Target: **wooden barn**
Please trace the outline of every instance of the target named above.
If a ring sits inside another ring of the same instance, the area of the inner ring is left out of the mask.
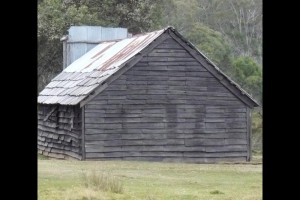
[[[46,156],[64,159],[74,158],[81,160],[106,160],[110,159],[127,160],[168,161],[200,163],[211,163],[223,161],[249,161],[251,157],[251,109],[259,104],[171,26],[164,29],[123,39],[106,41],[102,42],[67,67],[48,84],[38,97],[38,152]]]

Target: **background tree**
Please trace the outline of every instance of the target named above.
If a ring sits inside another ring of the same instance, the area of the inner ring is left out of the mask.
[[[255,98],[261,102],[262,102],[262,68],[255,62],[253,58],[249,57],[241,56],[233,61],[232,65],[233,67],[233,76],[237,83],[238,83],[244,88],[252,94]]]
[[[200,22],[207,24],[211,28],[220,32],[229,39],[233,52],[235,56],[250,56],[254,58],[256,62],[261,64],[262,60],[262,0],[225,0],[221,1],[217,0],[197,0],[198,4],[198,11],[197,15]]]
[[[160,17],[160,10],[156,8],[158,5],[155,0],[154,1],[148,0],[105,0],[101,1],[95,0],[40,0],[38,3],[38,93],[49,83],[52,78],[62,71],[63,56],[62,49],[62,44],[59,39],[66,34],[71,25],[93,25],[117,27],[126,27],[132,33],[138,33],[147,31],[156,26]]]
[[[60,41],[60,38],[67,33],[68,28],[72,25],[98,25],[102,22],[98,19],[96,14],[90,12],[87,6],[83,5],[77,6],[74,4],[67,3],[61,0],[44,0],[39,2],[38,9],[38,93],[49,83],[52,78],[62,71],[62,64],[63,60],[62,55],[62,45]]]
[[[231,50],[226,40],[222,35],[221,33],[210,28],[204,25],[199,23],[195,23],[193,27],[192,26],[186,34],[186,36],[196,47],[225,72],[230,72],[230,62]]]

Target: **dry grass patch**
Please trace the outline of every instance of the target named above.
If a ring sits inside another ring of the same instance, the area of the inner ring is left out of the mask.
[[[123,191],[123,185],[121,181],[113,175],[109,174],[101,173],[103,174],[98,173],[94,170],[93,170],[89,173],[83,173],[82,176],[83,183],[85,187],[90,188],[97,190],[108,191],[114,193],[122,193]]]

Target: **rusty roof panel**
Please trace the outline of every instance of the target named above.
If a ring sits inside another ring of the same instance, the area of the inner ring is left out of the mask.
[[[138,53],[163,33],[167,29],[163,29],[158,31],[139,35],[121,40],[102,42],[84,55],[75,61],[54,78],[39,95],[38,102],[43,103],[52,104],[57,103],[65,105],[73,105],[77,104],[109,77],[117,71],[130,59]]]
[[[65,69],[64,72],[90,72],[94,70],[98,70],[103,71],[112,66],[114,67],[118,67],[144,48],[160,35],[164,32],[165,29],[153,32],[134,37],[121,40],[117,42],[105,42],[101,43],[94,48],[90,51],[74,62]]]

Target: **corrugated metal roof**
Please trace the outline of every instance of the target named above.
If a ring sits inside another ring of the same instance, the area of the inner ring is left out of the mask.
[[[110,76],[120,69],[121,66],[147,46],[164,32],[167,28],[161,30],[135,36],[126,39],[113,41],[103,42],[98,45],[81,57],[75,61],[65,69],[51,81],[39,95],[38,99],[38,103],[51,104],[76,105],[81,101],[91,92]]]
[[[113,74],[117,72],[126,62],[146,47],[168,29],[172,31],[180,38],[192,48],[195,50],[209,62],[214,69],[226,79],[228,80],[231,85],[239,90],[242,96],[246,96],[248,98],[257,106],[259,105],[253,98],[236,83],[226,75],[211,61],[192,44],[188,41],[172,27],[168,27],[161,30],[134,36],[135,37],[120,40],[103,42],[98,45],[70,65],[65,69],[50,82],[40,94],[38,98],[38,103],[49,104],[76,105],[84,99],[103,82]]]

